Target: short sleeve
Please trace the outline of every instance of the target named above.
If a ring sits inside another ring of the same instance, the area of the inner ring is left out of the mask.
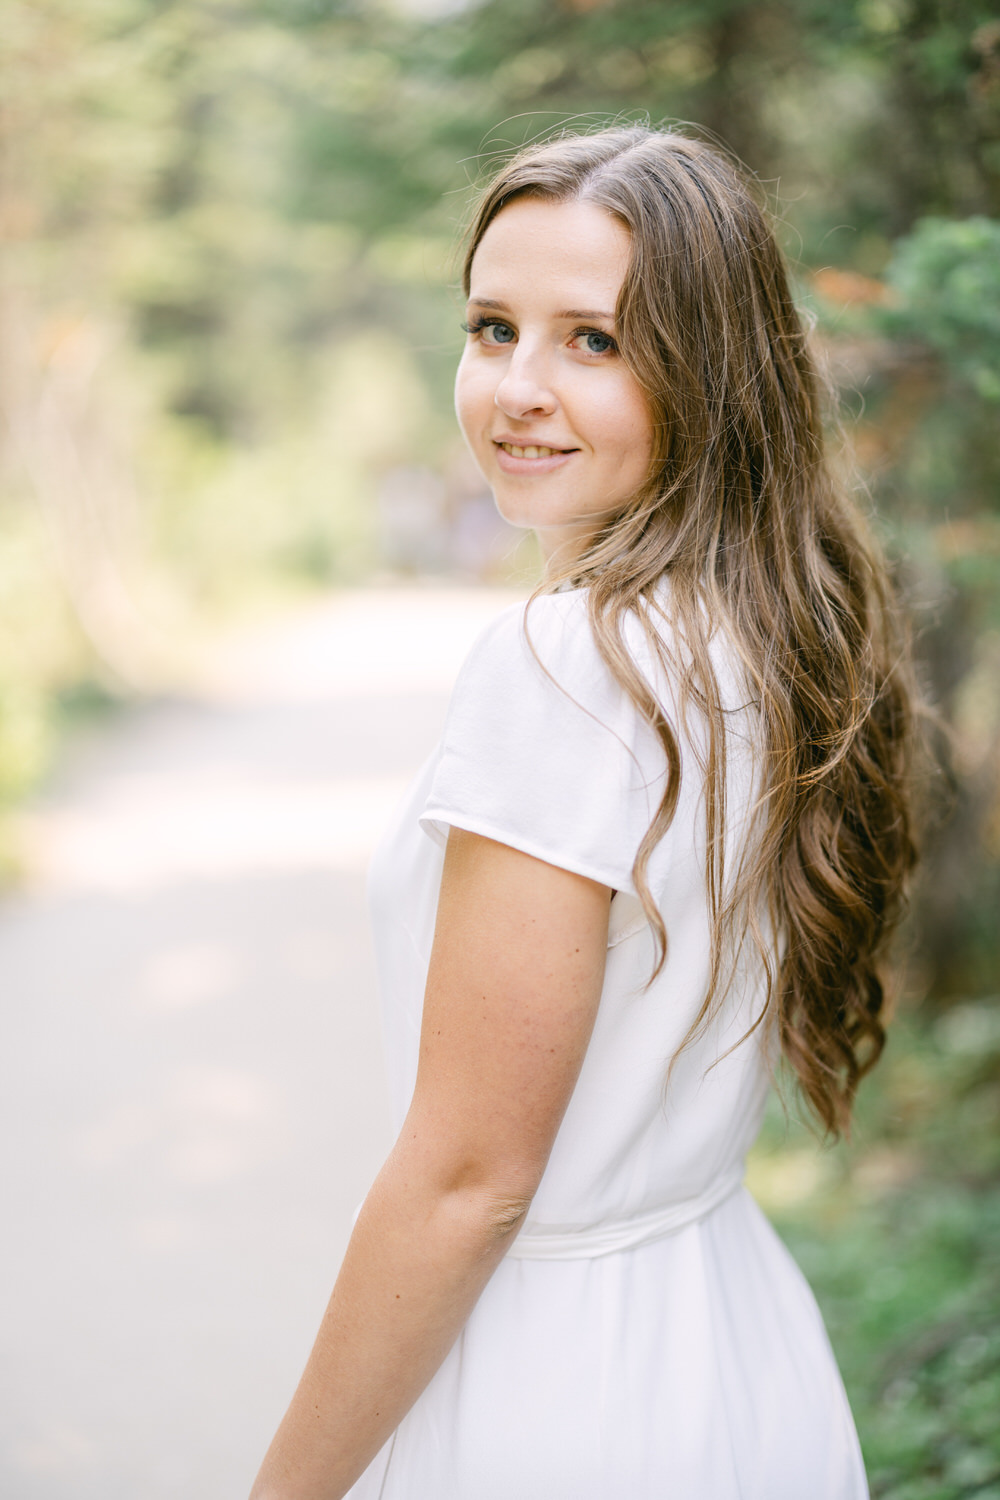
[[[633,894],[632,867],[640,844],[663,794],[666,760],[657,738],[603,662],[594,641],[583,592],[541,595],[527,607],[520,603],[501,614],[477,640],[457,680],[421,825],[429,835],[444,844],[449,827],[458,827],[506,844],[544,861]]]

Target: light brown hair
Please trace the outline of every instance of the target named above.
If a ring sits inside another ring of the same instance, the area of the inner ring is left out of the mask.
[[[518,197],[589,201],[613,214],[631,233],[631,255],[616,311],[616,342],[647,396],[657,434],[649,480],[543,590],[569,579],[585,589],[595,642],[609,668],[657,733],[668,761],[667,790],[637,854],[632,878],[657,941],[659,973],[669,936],[646,879],[649,857],[674,817],[682,768],[677,735],[625,645],[622,622],[634,611],[662,660],[662,639],[655,622],[658,584],[667,575],[672,623],[686,645],[681,702],[698,704],[706,719],[707,884],[713,923],[712,982],[692,1034],[704,1022],[724,984],[724,955],[748,928],[768,971],[768,1010],[779,1030],[782,1049],[822,1127],[834,1135],[847,1128],[858,1081],[876,1062],[884,1045],[882,960],[915,855],[909,792],[916,696],[907,644],[883,558],[853,500],[825,455],[823,391],[773,232],[748,182],[720,151],[679,133],[628,125],[527,147],[503,166],[479,199],[466,241],[465,288],[481,237],[503,207]],[[721,624],[737,649],[752,699],[759,708],[765,759],[764,790],[752,857],[732,880],[725,872],[725,731],[708,638]]]

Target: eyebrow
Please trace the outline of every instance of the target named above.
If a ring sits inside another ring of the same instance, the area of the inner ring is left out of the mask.
[[[614,322],[616,314],[605,311],[578,309],[566,309],[555,315],[559,319],[570,321],[581,319],[597,319]],[[488,309],[510,313],[512,309],[502,301],[476,296],[470,296],[469,301]]]

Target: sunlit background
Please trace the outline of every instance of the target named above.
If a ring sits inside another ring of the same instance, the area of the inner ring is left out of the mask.
[[[363,911],[363,866],[386,809],[434,738],[453,671],[476,628],[534,578],[534,549],[498,520],[456,436],[449,393],[461,336],[454,249],[470,191],[497,153],[566,121],[692,119],[732,147],[760,176],[841,401],[846,437],[913,612],[926,682],[943,718],[926,865],[906,935],[900,1019],[886,1060],[864,1089],[854,1145],[826,1152],[777,1109],[752,1166],[752,1183],[817,1287],[854,1403],[876,1495],[899,1500],[1000,1497],[1000,452],[1000,26],[992,0],[384,0],[2,0],[0,7],[0,840],[6,1198],[14,1214],[0,1441],[0,1489],[13,1500],[201,1498],[243,1493],[304,1350],[356,1200],[386,1140]],[[317,1132],[338,1168],[329,1183],[301,1144]]]

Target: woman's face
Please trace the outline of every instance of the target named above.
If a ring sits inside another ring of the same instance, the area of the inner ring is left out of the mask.
[[[524,197],[504,208],[486,230],[472,262],[466,347],[456,377],[456,408],[463,433],[504,517],[516,526],[536,529],[546,558],[570,556],[599,521],[616,513],[647,479],[652,456],[653,426],[644,393],[617,351],[614,314],[630,251],[630,232],[604,209],[583,201],[554,202]]]

